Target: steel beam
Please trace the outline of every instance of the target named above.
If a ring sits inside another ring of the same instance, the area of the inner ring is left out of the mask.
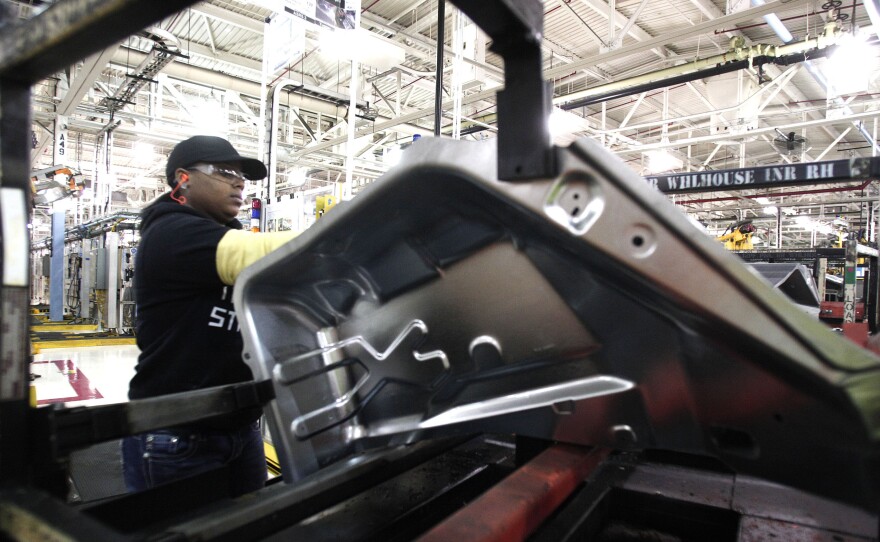
[[[765,134],[776,133],[776,129],[788,130],[845,123],[877,117],[877,111],[868,111],[866,112],[858,113],[839,119],[822,118],[814,120],[793,123],[782,126],[772,126],[759,128],[749,131],[746,135],[753,137]],[[652,143],[613,152],[619,156],[634,154],[657,149],[682,147],[696,144],[729,140],[735,137],[730,134],[712,134],[714,135],[691,137],[665,142]]]
[[[75,80],[71,82],[70,87],[55,111],[57,115],[70,115],[74,112],[84,96],[100,76],[118,47],[111,46],[98,53],[91,56],[85,60]],[[35,168],[38,159],[50,140],[50,134],[44,133],[40,138],[38,145],[31,153]]]
[[[55,4],[36,17],[14,26],[5,28],[0,38],[0,74],[33,83],[62,69],[79,60],[127,37],[136,31],[169,16],[194,3],[194,0],[170,0],[166,2],[145,2],[138,0],[65,0]]]

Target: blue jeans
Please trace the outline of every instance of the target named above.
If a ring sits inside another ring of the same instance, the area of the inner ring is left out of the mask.
[[[239,429],[230,431],[174,429],[159,430],[127,437],[122,442],[123,474],[127,489],[132,492],[148,489],[169,482],[225,466],[229,467],[231,492],[234,497],[264,487],[267,477],[267,469],[259,420]]]

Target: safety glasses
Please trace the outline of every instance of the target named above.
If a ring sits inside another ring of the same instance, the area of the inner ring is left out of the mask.
[[[209,176],[213,179],[220,181],[233,186],[240,182],[245,183],[251,182],[245,178],[241,172],[235,170],[214,165],[210,163],[205,164],[199,164],[192,166],[186,169],[199,171]]]

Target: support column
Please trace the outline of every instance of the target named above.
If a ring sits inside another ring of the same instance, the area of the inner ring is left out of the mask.
[[[846,244],[845,259],[844,286],[844,305],[843,324],[855,322],[855,300],[856,278],[857,254],[857,240],[853,238],[847,240]]]
[[[357,113],[357,102],[359,86],[359,63],[355,58],[351,62],[350,95],[350,99],[348,115],[348,136],[346,154],[346,173],[344,181],[337,196],[337,202],[351,199],[355,152],[355,140]]]
[[[776,223],[776,239],[775,248],[779,249],[782,248],[782,211],[781,206],[777,206]]]
[[[64,297],[64,233],[66,212],[59,208],[51,214],[52,224],[51,230],[52,242],[52,247],[50,263],[50,307],[49,320],[57,322],[63,321]]]
[[[119,234],[116,232],[107,232],[105,239],[105,251],[107,259],[106,265],[107,275],[106,317],[107,327],[108,330],[115,330],[118,326],[118,299],[119,277]]]
[[[79,317],[88,320],[92,317],[90,310],[91,305],[90,301],[91,287],[93,279],[94,267],[94,257],[87,245],[87,241],[83,240],[81,249],[82,253],[82,260],[80,284],[80,306]]]

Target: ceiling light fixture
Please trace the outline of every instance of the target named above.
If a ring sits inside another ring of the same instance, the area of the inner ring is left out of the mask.
[[[864,34],[848,34],[841,37],[835,50],[826,60],[824,66],[824,72],[829,83],[829,95],[836,96],[861,92],[868,88],[869,76],[872,71],[871,67],[876,63],[876,54],[873,48],[867,43]]]
[[[557,107],[553,107],[547,121],[549,133],[555,145],[564,145],[577,138],[580,133],[586,130],[588,123],[585,119],[573,113],[561,109]]]
[[[649,174],[655,174],[681,169],[683,165],[683,161],[672,154],[668,150],[663,149],[659,150],[651,150],[643,153],[647,161],[647,169]]]

